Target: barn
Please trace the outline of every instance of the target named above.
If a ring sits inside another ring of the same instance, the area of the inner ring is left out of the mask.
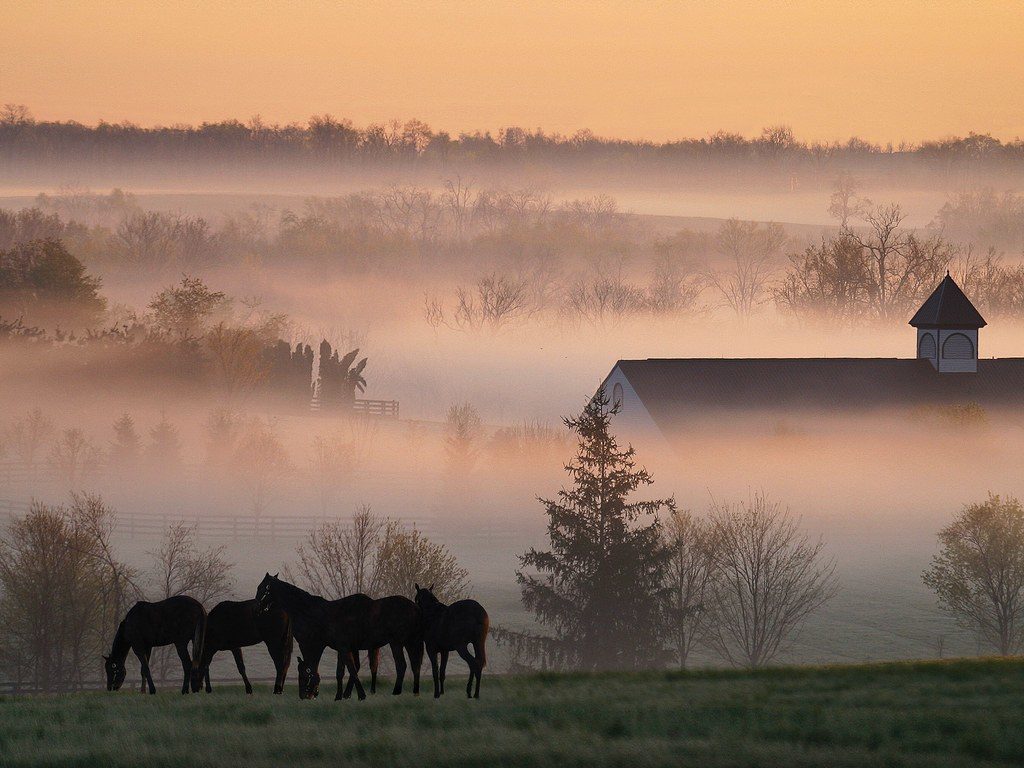
[[[684,433],[688,424],[726,416],[763,419],[801,412],[833,413],[938,405],[977,405],[987,410],[1024,409],[1024,358],[979,359],[979,333],[987,322],[948,273],[909,322],[917,331],[914,358],[727,358],[618,360],[603,382],[604,392],[620,410],[614,418],[617,431],[636,438]]]

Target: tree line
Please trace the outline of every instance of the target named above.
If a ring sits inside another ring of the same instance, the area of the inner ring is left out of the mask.
[[[332,167],[416,165],[437,168],[477,165],[492,167],[600,166],[605,174],[610,170],[633,171],[648,168],[660,172],[709,170],[724,166],[808,171],[827,177],[852,164],[870,165],[893,177],[908,169],[947,173],[968,169],[1019,168],[1024,161],[1024,140],[1001,141],[985,133],[896,146],[875,144],[855,137],[846,141],[808,142],[798,140],[789,125],[772,125],[753,138],[722,131],[703,138],[685,138],[661,142],[600,137],[585,128],[568,135],[512,126],[495,131],[450,132],[434,129],[418,119],[388,121],[357,127],[350,120],[326,114],[312,116],[306,123],[269,124],[257,116],[244,122],[238,119],[190,125],[144,127],[128,122],[103,122],[90,126],[73,121],[37,121],[25,105],[8,104],[0,108],[0,162],[11,170],[38,161],[103,162],[171,161],[186,165],[203,161]]]

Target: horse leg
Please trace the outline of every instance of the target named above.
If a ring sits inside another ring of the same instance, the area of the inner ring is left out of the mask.
[[[469,669],[469,677],[466,690],[467,694],[467,698],[472,698],[473,685],[477,672],[477,661],[473,656],[469,654],[468,646],[464,644],[456,649],[460,657],[466,662]]]
[[[282,648],[276,648],[268,641],[264,642],[275,666],[275,678],[273,694],[283,694],[283,689],[284,681],[287,669],[287,662],[283,658]],[[288,655],[290,656],[290,649]]]
[[[190,674],[192,663],[188,650],[187,641],[183,643],[175,643],[175,648],[182,664],[184,679],[181,693],[184,695],[189,693]]]
[[[434,697],[435,699],[439,698],[441,694],[439,684],[439,668],[437,655],[437,651],[429,648],[428,647],[427,652],[431,666],[432,675],[434,690]]]
[[[338,653],[336,673],[337,683],[337,688],[335,701],[350,697],[352,688],[354,684],[355,674],[357,674],[358,666],[355,666],[356,672],[350,675],[347,688],[343,688],[343,684],[345,671],[349,666],[347,656],[352,655],[339,649]]]
[[[400,643],[395,642],[390,644],[391,649],[395,665],[396,675],[396,680],[392,695],[400,695],[402,691],[406,669],[407,667],[404,654],[403,649]],[[378,660],[379,658],[379,648],[378,650]]]
[[[358,671],[353,657],[355,653],[346,653],[345,662],[351,677],[350,682],[350,687],[354,683],[359,701],[365,700],[366,694],[360,681],[358,675]]]
[[[412,668],[413,680],[413,695],[419,695],[420,681],[420,673],[424,650],[422,641],[418,642],[410,643],[406,646],[410,664]]]
[[[446,676],[446,671],[449,655],[449,650],[441,650],[440,669],[440,692],[443,696]]]
[[[476,678],[476,682],[474,698],[479,699],[479,694],[482,674],[483,664],[481,661],[481,656],[480,645],[475,641],[472,642],[473,650],[473,655],[477,665]]]
[[[148,684],[149,693],[154,696],[156,691],[149,665],[149,661],[151,650],[150,648],[133,648],[134,651],[141,664],[141,674],[144,686]]]
[[[205,686],[205,690],[208,694],[212,692],[212,689],[210,679],[209,666],[204,671]]]
[[[252,694],[253,690],[249,680],[247,677],[245,667],[243,656],[241,648],[232,648],[232,653],[238,670],[242,677],[247,695],[248,694]]]
[[[376,689],[376,685],[380,659],[380,648],[371,648],[368,652],[368,663],[371,673],[371,680],[370,693],[375,695]]]

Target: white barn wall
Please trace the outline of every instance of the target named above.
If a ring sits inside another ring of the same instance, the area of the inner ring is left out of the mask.
[[[602,385],[609,400],[613,399],[615,384],[621,384],[623,392],[623,402],[621,410],[612,417],[612,424],[618,437],[635,445],[662,446],[667,442],[629,381],[617,364],[609,374]]]

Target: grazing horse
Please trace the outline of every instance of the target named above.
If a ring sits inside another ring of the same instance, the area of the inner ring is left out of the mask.
[[[441,603],[433,593],[433,585],[423,590],[416,584],[415,602],[422,615],[426,651],[430,660],[434,684],[434,697],[438,698],[444,693],[444,681],[449,651],[456,651],[469,666],[470,675],[466,690],[467,697],[479,698],[481,674],[486,663],[485,642],[489,627],[489,617],[484,608],[474,600],[461,600],[448,605]],[[473,644],[473,655],[468,650],[469,644]],[[473,689],[474,678],[476,682],[475,693]]]
[[[267,574],[256,593],[262,610],[276,604],[292,618],[294,633],[304,657],[299,666],[300,698],[313,698],[318,690],[319,679],[318,667],[324,648],[329,646],[338,652],[336,700],[349,697],[354,686],[360,700],[365,699],[365,692],[358,677],[358,651],[370,651],[371,672],[376,666],[375,651],[386,644],[391,647],[396,669],[396,679],[393,695],[399,695],[402,691],[407,666],[403,650],[407,653],[413,672],[413,693],[418,694],[423,645],[418,611],[412,601],[400,596],[395,596],[374,600],[363,594],[355,594],[332,602],[309,594],[297,587]],[[347,689],[342,683],[346,669],[350,675]]]
[[[202,655],[193,666],[192,690],[197,690],[205,679],[206,692],[211,692],[209,669],[213,657],[219,651],[230,650],[243,680],[247,694],[252,694],[252,687],[247,677],[241,648],[264,642],[274,663],[276,672],[274,694],[282,694],[291,658],[293,641],[290,620],[281,609],[259,613],[256,599],[244,601],[221,601],[209,612]]]
[[[155,647],[174,644],[183,668],[182,695],[189,692],[190,673],[194,662],[188,652],[188,642],[192,642],[193,658],[198,659],[202,656],[208,615],[200,602],[190,597],[179,595],[155,603],[139,601],[129,610],[120,624],[113,640],[110,655],[103,657],[108,691],[120,690],[126,674],[125,661],[130,649],[140,661],[143,681],[148,685],[150,695],[156,692],[149,665],[151,651]],[[199,689],[193,678],[192,691],[197,693]]]
[[[325,648],[331,647],[338,651],[339,694],[342,687],[341,678],[346,668],[351,676],[356,676],[355,659],[352,650],[339,648],[333,634],[333,624],[340,600],[328,601],[267,573],[256,590],[257,613],[266,613],[278,610],[284,611],[290,620],[294,637],[298,642],[300,653],[299,695],[301,699],[313,699],[318,692],[319,675],[316,671]],[[308,676],[303,674],[302,665],[308,666],[311,671]],[[361,597],[369,599],[365,596],[351,596],[342,600]],[[360,687],[361,699],[366,696]]]

